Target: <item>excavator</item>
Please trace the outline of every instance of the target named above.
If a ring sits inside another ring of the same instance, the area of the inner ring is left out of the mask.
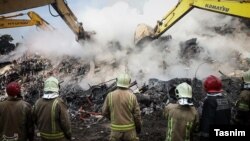
[[[19,11],[48,5],[49,7],[50,12],[54,17],[60,16],[70,28],[76,36],[76,40],[86,40],[90,39],[90,38],[93,33],[94,32],[89,32],[85,31],[83,27],[81,22],[79,22],[74,14],[68,6],[65,0],[0,0],[0,15]],[[59,15],[54,15],[51,13],[50,6],[52,6],[58,14]],[[31,17],[31,21],[30,22],[34,21]],[[44,23],[48,24],[46,23],[44,19],[43,22]],[[12,25],[18,27],[18,23],[17,25]],[[37,20],[41,20],[43,18],[41,18]]]
[[[43,30],[50,31],[51,31],[55,28],[51,26],[50,25],[47,21],[42,18],[36,13],[32,11],[27,12],[29,13],[21,13],[10,16],[0,16],[0,29],[6,28],[21,27],[30,26],[34,26],[34,25]],[[25,15],[29,15],[27,16],[31,19],[30,20],[26,19],[13,19],[13,17],[25,16],[23,15]]]
[[[179,1],[175,7],[171,10],[159,21],[157,21],[157,25],[153,28],[145,24],[139,24],[136,29],[134,37],[134,41],[135,45],[140,45],[147,41],[151,41],[158,38],[171,27],[179,20],[189,12],[193,9],[196,8],[228,15],[244,18],[250,19],[250,0],[179,0]]]

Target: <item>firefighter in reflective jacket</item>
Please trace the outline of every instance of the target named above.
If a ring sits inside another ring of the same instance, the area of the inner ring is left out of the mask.
[[[232,118],[233,124],[239,125],[243,125],[250,126],[250,70],[243,74],[243,81],[244,81],[243,85],[242,90],[238,99],[235,105],[235,115],[233,115],[233,120]]]
[[[44,94],[41,98],[37,100],[33,108],[33,115],[35,123],[40,133],[41,138],[43,141],[47,141],[51,140],[56,141],[62,141],[71,140],[71,124],[67,107],[61,98],[59,98],[59,84],[58,80],[54,77],[50,77],[45,81],[44,86]]]
[[[185,82],[180,84],[176,87],[175,92],[177,99],[177,103],[169,103],[165,108],[163,113],[165,118],[167,119],[166,141],[188,141],[193,140],[194,133],[198,131],[199,118],[198,113],[194,106],[193,107],[192,96],[192,89],[190,85]]]
[[[26,102],[22,100],[21,94],[21,90],[20,85],[16,82],[12,82],[7,85],[6,90],[6,91],[8,95],[8,99],[5,101],[0,103],[0,140],[3,141],[33,141],[34,133],[34,125],[31,118],[31,105]]]
[[[227,98],[222,93],[222,83],[220,79],[215,76],[211,75],[205,79],[204,83],[204,87],[206,94],[207,92],[202,109],[201,123],[200,126],[201,134],[200,132],[201,138],[200,136],[201,141],[205,141],[209,140],[209,130],[212,124],[213,125],[228,125],[230,124],[231,116],[231,107],[229,102]]]
[[[106,97],[104,104],[102,108],[102,113],[103,115],[111,120],[111,130],[110,141],[121,141],[119,140],[128,141],[138,141],[139,139],[136,134],[139,134],[141,130],[141,117],[139,105],[136,96],[128,89],[130,85],[131,77],[127,74],[120,74],[117,79],[117,89],[114,91],[109,93]]]

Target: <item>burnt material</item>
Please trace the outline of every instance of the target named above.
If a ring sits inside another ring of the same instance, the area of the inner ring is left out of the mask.
[[[181,42],[180,45],[180,49],[179,56],[183,59],[190,59],[197,58],[199,56],[200,52],[204,51],[202,50],[204,49],[200,47],[197,42],[197,38],[193,38],[188,40],[184,42]]]

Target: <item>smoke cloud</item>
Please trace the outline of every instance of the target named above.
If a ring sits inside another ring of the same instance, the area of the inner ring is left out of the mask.
[[[81,85],[85,87],[89,84],[94,84],[114,78],[121,72],[128,72],[141,84],[145,82],[150,78],[157,78],[162,80],[166,80],[177,77],[185,77],[192,78],[196,76],[201,79],[211,74],[219,76],[218,69],[227,74],[238,69],[236,54],[240,54],[244,57],[249,57],[249,41],[250,37],[245,34],[241,29],[241,24],[237,18],[232,17],[197,9],[193,10],[185,16],[165,33],[162,35],[172,35],[172,40],[165,42],[154,42],[147,45],[142,48],[135,47],[133,43],[133,39],[136,26],[140,23],[145,23],[153,27],[155,26],[157,20],[160,20],[177,2],[177,0],[146,0],[138,2],[127,0],[124,1],[110,1],[107,6],[97,7],[89,7],[84,10],[80,9],[76,10],[80,21],[84,21],[83,25],[86,30],[94,30],[96,33],[91,41],[82,43],[76,43],[71,35],[62,31],[38,33],[30,33],[30,39],[26,41],[24,47],[31,52],[38,52],[46,56],[51,59],[66,55],[78,57],[90,62],[91,69],[88,75],[82,80]],[[198,57],[187,60],[181,58],[179,53],[180,51],[180,43],[192,38],[197,38],[198,44],[203,50]],[[226,25],[235,28],[233,33],[223,35],[217,33],[214,27],[222,27]],[[207,60],[213,60],[208,63]]]

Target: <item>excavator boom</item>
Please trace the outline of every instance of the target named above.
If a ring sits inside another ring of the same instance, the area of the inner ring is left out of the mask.
[[[47,5],[52,5],[52,6],[57,12],[60,16],[70,28],[73,31],[77,38],[77,40],[84,39],[89,39],[90,37],[90,33],[86,32],[83,28],[82,23],[78,22],[76,17],[65,2],[64,0],[0,0],[0,14],[4,14],[8,13],[15,12],[28,9],[33,8],[39,7]]]
[[[139,24],[135,33],[135,38],[134,40],[135,44],[139,44],[145,40],[146,39],[148,39],[153,40],[158,38],[179,20],[194,8],[197,8],[210,11],[224,14],[229,15],[245,18],[250,18],[250,11],[249,13],[250,5],[250,0],[179,0],[178,4],[164,16],[162,20],[158,21],[157,24],[154,29],[144,24]]]
[[[22,16],[26,14],[21,13],[22,14],[18,14],[11,16],[4,16],[0,17],[0,29],[7,28],[22,27],[29,26],[33,26],[35,25],[40,28],[44,30],[53,30],[54,28],[46,21],[42,18],[36,13],[32,11],[31,11],[27,13],[28,17],[29,15],[30,20],[24,19],[11,19],[14,17]]]
[[[32,26],[34,25],[32,21],[30,20],[15,19],[1,19],[0,17],[0,29],[8,28],[17,27]]]

